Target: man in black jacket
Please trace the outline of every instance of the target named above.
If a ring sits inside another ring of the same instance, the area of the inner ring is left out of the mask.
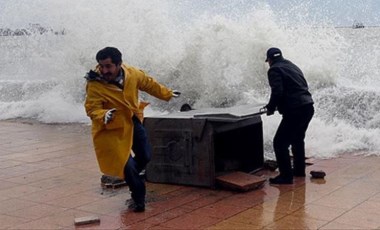
[[[305,177],[305,147],[304,140],[306,131],[314,113],[313,100],[311,95],[308,89],[308,85],[301,70],[293,63],[283,58],[281,50],[275,47],[268,49],[266,62],[269,64],[268,77],[269,84],[271,88],[271,93],[269,103],[265,106],[268,116],[274,114],[276,109],[283,116],[274,138],[273,142],[274,150],[280,174],[276,177],[269,180],[271,184],[293,184],[293,176]],[[292,169],[289,151],[289,146],[292,146],[293,160],[293,169]]]

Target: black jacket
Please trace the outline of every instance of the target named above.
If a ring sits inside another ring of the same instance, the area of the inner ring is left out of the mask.
[[[301,107],[308,104],[313,104],[313,100],[311,94],[308,90],[308,85],[301,70],[294,64],[288,60],[284,59],[274,60],[268,71],[268,78],[269,84],[271,88],[271,94],[269,102],[266,107],[269,112],[274,112],[276,107],[280,114],[285,114],[293,109]]]

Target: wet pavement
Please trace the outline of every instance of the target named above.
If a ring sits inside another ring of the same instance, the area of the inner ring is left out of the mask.
[[[130,198],[128,187],[114,188],[103,188],[100,183],[100,174],[92,146],[89,126],[76,124],[62,125],[52,125],[36,124],[18,121],[0,121],[0,229],[7,229],[380,229],[380,157],[346,155],[335,159],[323,160],[309,159],[313,164],[307,168],[307,178],[296,178],[294,185],[271,186],[266,182],[262,188],[242,193],[227,190],[163,184],[147,183],[147,204],[145,213],[134,213],[127,208],[125,201]],[[78,226],[74,226],[74,219],[85,216],[98,216],[101,223]],[[323,179],[311,179],[308,173],[312,170],[324,170],[328,175]],[[269,171],[260,171],[260,175],[267,178],[273,174]]]

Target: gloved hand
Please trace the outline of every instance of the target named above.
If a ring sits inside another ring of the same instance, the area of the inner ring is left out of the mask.
[[[175,98],[179,97],[181,93],[182,92],[176,91],[178,90],[173,90],[172,92],[172,96]]]
[[[264,106],[258,110],[260,111],[258,112],[262,113],[266,113],[267,111],[267,110],[266,106]]]
[[[268,117],[269,116],[274,114],[274,111],[270,110],[268,110],[267,104],[266,106],[262,107],[259,111],[263,113],[266,113]]]
[[[274,114],[274,111],[269,110],[268,109],[266,113],[268,117],[269,116]]]
[[[117,110],[114,108],[109,110],[105,113],[104,120],[104,124],[108,124],[112,119],[113,117],[113,113]]]

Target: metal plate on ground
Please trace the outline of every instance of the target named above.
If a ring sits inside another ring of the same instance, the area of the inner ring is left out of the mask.
[[[263,185],[266,180],[264,178],[247,173],[239,171],[236,171],[231,173],[216,177],[216,180],[217,184],[221,185],[222,187],[234,190],[243,191],[247,191],[259,188]]]

